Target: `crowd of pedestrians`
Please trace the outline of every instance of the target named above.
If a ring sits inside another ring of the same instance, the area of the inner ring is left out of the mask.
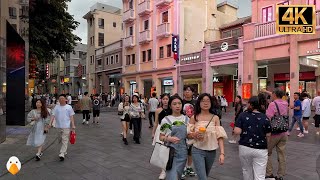
[[[178,95],[163,94],[157,99],[157,93],[153,93],[149,100],[139,93],[135,93],[130,97],[127,93],[117,99],[121,101],[117,108],[121,124],[122,140],[125,145],[129,145],[128,133],[132,134],[134,143],[140,144],[142,124],[142,119],[149,119],[149,127],[152,131],[152,145],[160,143],[170,148],[170,157],[166,168],[162,168],[158,179],[184,179],[189,176],[196,176],[201,180],[207,179],[217,156],[220,165],[224,165],[225,155],[224,141],[228,138],[221,121],[222,114],[228,105],[224,96],[216,97],[206,93],[201,94],[194,98],[194,90],[190,85],[183,88],[183,98]],[[315,106],[314,124],[316,128],[315,134],[320,135],[320,91],[316,92],[318,96],[312,100],[307,92],[294,93],[292,105],[282,90],[277,88],[272,92],[263,90],[256,96],[252,96],[244,106],[241,96],[236,96],[234,103],[234,120],[230,125],[233,130],[228,142],[232,144],[239,143],[239,156],[241,163],[243,175],[243,179],[247,180],[251,179],[260,180],[268,178],[273,178],[277,180],[282,180],[286,174],[286,146],[289,136],[293,134],[294,125],[298,123],[298,137],[303,138],[306,134],[310,133],[308,121],[312,118],[311,108]],[[72,107],[72,99],[70,95],[61,95],[47,99],[46,96],[34,99],[35,105],[28,115],[28,120],[33,126],[26,145],[37,147],[36,160],[40,160],[43,154],[42,149],[47,133],[52,126],[60,130],[62,145],[58,156],[62,162],[67,153],[70,132],[75,130],[74,111]],[[90,113],[93,112],[93,123],[99,123],[100,109],[103,104],[103,97],[97,94],[90,97],[87,92],[79,100],[80,108],[83,114],[82,124],[89,124]],[[273,149],[276,149],[278,159],[277,172],[273,170],[272,160]],[[289,110],[293,110],[293,116],[289,119]]]

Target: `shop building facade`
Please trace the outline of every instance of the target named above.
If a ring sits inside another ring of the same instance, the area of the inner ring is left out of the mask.
[[[154,90],[158,95],[164,93],[181,93],[185,82],[191,84],[198,84],[200,92],[202,83],[199,83],[199,79],[194,83],[193,76],[180,77],[178,66],[183,66],[190,63],[179,63],[183,57],[176,61],[180,55],[187,55],[202,51],[205,41],[211,41],[217,37],[219,33],[216,29],[221,22],[230,22],[236,19],[236,7],[225,2],[218,5],[216,0],[200,1],[184,1],[162,0],[153,1],[147,0],[138,1],[126,0],[123,5],[124,12],[123,16],[124,28],[124,58],[123,56],[124,63],[123,86],[126,93],[131,94],[134,92],[138,92],[149,97]],[[172,40],[178,36],[178,52],[176,55],[172,50],[173,45]],[[188,68],[181,67],[182,72]],[[190,69],[193,65],[187,65]],[[197,76],[201,78],[201,74]]]
[[[222,25],[220,28],[220,39],[213,42],[208,43],[206,47],[207,51],[207,58],[206,60],[208,64],[206,68],[206,81],[205,85],[206,91],[216,96],[222,96],[224,95],[228,103],[234,102],[235,97],[241,93],[241,88],[243,69],[243,45],[242,41],[243,31],[242,25],[250,22],[252,17],[246,17],[240,18],[230,23]]]
[[[244,90],[243,94],[246,98],[253,94],[257,94],[262,89],[272,90],[277,87],[281,88],[292,95],[295,92],[300,92],[303,90],[307,90],[313,98],[316,94],[316,89],[320,89],[320,72],[319,68],[320,62],[320,43],[319,39],[320,35],[320,5],[318,1],[287,1],[279,3],[278,1],[260,1],[254,0],[252,3],[252,23],[246,24],[244,26],[243,50],[244,56],[243,66],[244,68],[242,81],[243,85],[242,89]],[[280,35],[275,33],[275,10],[277,4],[315,4],[317,9],[316,12],[316,33],[308,35]]]
[[[122,82],[121,80],[122,74],[122,40],[120,40],[100,48],[96,50],[95,56],[96,58],[96,87],[100,87],[97,90],[98,93],[110,93],[115,95],[115,94],[119,93],[123,94],[122,90],[121,90],[120,86]]]

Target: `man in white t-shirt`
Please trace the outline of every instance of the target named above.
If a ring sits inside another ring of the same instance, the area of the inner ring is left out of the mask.
[[[72,102],[72,98],[70,94],[67,94],[67,104],[71,106]]]
[[[55,127],[60,129],[61,131],[62,146],[60,150],[60,154],[59,155],[60,161],[64,161],[67,150],[69,140],[70,132],[70,125],[73,132],[74,131],[75,133],[74,113],[75,114],[71,106],[67,104],[66,105],[67,99],[67,98],[65,94],[61,94],[59,97],[59,105],[56,105],[52,112],[52,115],[51,120],[49,126],[52,127],[53,120],[55,120]]]
[[[302,93],[301,96],[303,98],[302,105],[302,118],[304,129],[304,133],[307,134],[308,134],[308,121],[311,115],[311,100],[309,99],[309,95],[306,93]]]
[[[153,121],[155,121],[155,112],[158,107],[159,103],[159,102],[156,98],[156,93],[154,92],[153,91],[152,96],[149,100],[148,103],[149,119],[149,124],[150,124],[149,128],[153,128]]]
[[[320,127],[319,129],[320,121],[320,90],[318,90],[318,96],[314,98],[312,102],[312,106],[315,106],[315,114],[314,118],[315,122],[315,126],[317,130],[316,134],[319,135],[320,135]]]

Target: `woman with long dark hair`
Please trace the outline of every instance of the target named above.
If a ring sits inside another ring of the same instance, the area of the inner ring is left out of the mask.
[[[134,134],[134,138],[133,138],[136,144],[140,144],[140,139],[142,122],[141,122],[143,110],[143,106],[142,103],[139,102],[139,95],[136,93],[134,93],[132,97],[132,102],[130,105],[129,113],[131,118],[132,124],[133,122]]]
[[[238,95],[237,97],[236,95],[235,102],[235,115],[234,124],[236,124],[236,122],[239,116],[243,111],[243,106],[242,99],[240,95]],[[237,134],[236,136],[232,130],[232,139],[229,140],[229,143],[234,144],[236,144],[236,140]],[[234,127],[233,128],[234,130]]]
[[[266,93],[262,93],[262,92],[258,94],[259,106],[259,107],[258,111],[264,114],[266,114],[266,111],[268,107],[268,103]]]
[[[225,156],[224,151],[224,139],[228,138],[224,128],[220,124],[219,118],[214,112],[212,106],[215,102],[209,93],[203,93],[198,97],[195,108],[195,114],[191,118],[189,122],[188,129],[188,138],[196,141],[193,144],[192,153],[192,157],[196,171],[199,180],[207,180],[207,178],[213,165],[216,154],[216,149],[220,148],[220,152],[219,161],[220,165],[224,164],[224,160]]]
[[[239,146],[239,155],[242,166],[243,174],[243,179],[248,180],[263,180],[265,179],[267,163],[268,159],[268,145],[267,147],[268,140],[271,135],[271,127],[270,122],[265,114],[258,111],[260,107],[259,100],[258,96],[254,96],[249,99],[248,104],[248,110],[240,115],[237,120],[234,131],[235,134],[240,135]]]
[[[152,145],[155,145],[156,142],[160,141],[159,138],[160,128],[158,128],[161,123],[163,118],[169,115],[169,108],[168,104],[170,96],[170,95],[165,93],[160,96],[161,104],[160,102],[160,107],[156,110],[155,115],[155,121],[152,133],[153,143]],[[163,169],[160,174],[159,177],[159,179],[165,179],[166,175],[166,171]],[[158,138],[153,138],[156,137]]]
[[[177,96],[171,96],[169,100],[170,115],[165,117],[161,122],[161,126],[160,131],[161,131],[159,139],[164,142],[170,147],[171,147],[174,153],[172,164],[172,168],[166,172],[166,179],[170,180],[174,180],[178,179],[182,176],[183,170],[187,160],[187,146],[186,142],[187,134],[187,129],[188,117],[183,114],[183,108],[182,106],[183,102],[181,97]]]
[[[38,162],[40,160],[43,153],[42,154],[42,150],[46,137],[46,133],[48,133],[48,127],[50,120],[50,110],[46,108],[46,103],[44,99],[38,99],[36,102],[36,109],[31,110],[28,115],[27,118],[28,122],[32,123],[32,128],[27,141],[27,145],[35,147],[39,148],[38,149],[38,150],[35,157]]]
[[[125,95],[123,102],[120,103],[118,107],[118,112],[122,112],[122,116],[121,114],[120,119],[122,126],[122,134],[123,138],[122,139],[125,145],[128,145],[127,137],[128,131],[130,120],[129,110],[130,108],[130,97],[127,95]]]

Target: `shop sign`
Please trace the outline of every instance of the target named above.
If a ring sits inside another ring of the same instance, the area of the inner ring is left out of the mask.
[[[174,35],[173,37],[172,35],[172,52],[176,53],[177,51],[178,53],[179,47],[179,36],[178,35]]]
[[[307,54],[320,53],[320,41],[318,41],[317,44],[317,48],[318,49],[314,50],[307,51]]]
[[[68,78],[64,78],[64,82],[66,82],[66,83],[70,81],[70,79]]]
[[[163,85],[166,86],[172,86],[173,84],[173,80],[163,80]]]
[[[213,82],[219,82],[219,78],[217,77],[213,77]]]
[[[227,51],[228,49],[228,43],[227,42],[223,42],[221,45],[221,50],[223,51]]]
[[[136,84],[136,81],[130,81],[130,84]]]
[[[191,56],[183,58],[180,60],[183,61],[196,60],[200,58],[200,55],[193,55],[195,56]]]

